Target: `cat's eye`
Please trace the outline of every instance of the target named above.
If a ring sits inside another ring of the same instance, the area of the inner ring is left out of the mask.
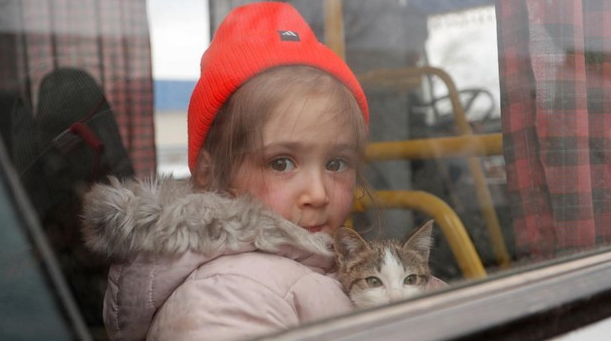
[[[292,171],[295,167],[295,163],[288,158],[284,157],[280,157],[271,161],[269,165],[274,171],[281,172],[287,172]]]
[[[379,278],[375,277],[371,276],[373,277],[367,277],[365,280],[368,286],[371,287],[378,287],[382,286],[382,282]]]
[[[418,276],[414,274],[412,274],[408,276],[404,279],[404,285],[414,285],[416,284],[418,280]]]

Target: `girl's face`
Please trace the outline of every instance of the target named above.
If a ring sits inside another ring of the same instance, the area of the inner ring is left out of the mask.
[[[355,134],[350,127],[347,113],[334,112],[328,102],[331,98],[325,94],[313,97],[285,100],[273,111],[263,128],[261,151],[248,156],[245,161],[239,168],[231,184],[232,189],[239,194],[249,193],[260,199],[271,209],[285,218],[312,232],[325,231],[331,232],[344,223],[352,208],[353,192],[355,188],[358,157]]]

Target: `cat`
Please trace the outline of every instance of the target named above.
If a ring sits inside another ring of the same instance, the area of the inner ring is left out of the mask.
[[[421,294],[432,277],[429,266],[429,256],[432,243],[432,232],[433,220],[430,220],[415,231],[404,243],[390,239],[367,241],[352,229],[341,227],[334,233],[334,247],[338,269],[338,278],[346,293],[358,308],[366,308],[409,298]]]

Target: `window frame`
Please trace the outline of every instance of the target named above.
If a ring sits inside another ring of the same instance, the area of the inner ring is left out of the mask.
[[[410,340],[540,340],[560,335],[611,316],[611,268],[611,249],[594,251],[518,269],[477,281],[467,281],[455,284],[444,290],[404,302],[362,311],[345,316],[300,327],[260,339],[274,341],[297,340],[301,341],[318,340],[369,340],[373,337],[389,341],[405,340],[408,335]]]

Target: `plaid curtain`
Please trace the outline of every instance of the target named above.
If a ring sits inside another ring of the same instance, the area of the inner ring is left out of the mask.
[[[499,59],[504,151],[507,167],[507,189],[512,209],[518,256],[543,259],[567,252],[588,248],[611,240],[611,0],[521,0],[511,1],[497,0],[497,11]]]
[[[156,165],[154,133],[152,68],[146,6],[146,0],[4,0],[0,4],[0,90],[18,93],[29,102],[32,107],[36,106],[38,88],[43,77],[51,71],[61,67],[75,67],[83,69],[99,81],[114,112],[124,144],[137,175],[154,174]]]

